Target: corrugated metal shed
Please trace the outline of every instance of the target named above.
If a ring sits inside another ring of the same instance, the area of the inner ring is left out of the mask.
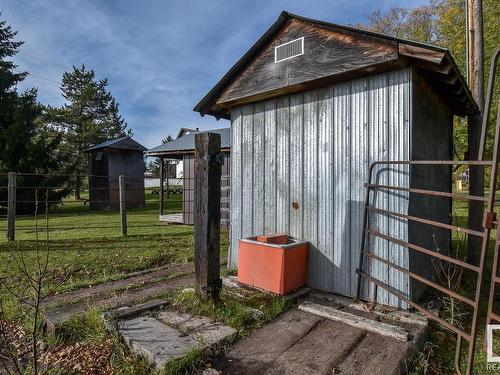
[[[232,129],[233,135],[231,248],[229,255],[230,267],[237,267],[237,242],[239,238],[265,233],[283,232],[310,242],[309,273],[309,286],[345,295],[352,295],[356,287],[356,277],[361,241],[364,189],[369,163],[375,160],[394,159],[408,160],[410,152],[410,69],[405,69],[302,93],[241,107],[232,111]],[[387,242],[373,240],[376,252],[408,268],[408,251],[395,245],[390,247]],[[397,220],[373,216],[370,220],[379,220],[375,226],[403,240],[407,240],[407,225]],[[408,276],[388,271],[386,266],[376,265],[379,277],[409,294]],[[382,201],[381,207],[387,207],[396,212],[407,213],[408,196],[380,194],[377,198]],[[381,169],[378,174],[379,183],[396,178],[400,186],[409,187],[408,170],[391,173]],[[381,290],[378,295],[382,302],[394,304]]]
[[[185,151],[194,151],[195,145],[195,135],[202,132],[198,132],[194,131],[180,137],[172,141],[162,144],[147,151],[146,154],[148,156],[157,156],[168,153],[172,152]],[[207,130],[207,132],[211,132],[215,133],[220,134],[221,138],[221,148],[226,149],[231,147],[231,128],[221,128],[217,129]]]

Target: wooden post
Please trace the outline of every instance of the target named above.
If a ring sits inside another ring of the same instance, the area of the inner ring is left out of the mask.
[[[7,217],[7,240],[11,241],[15,240],[15,226],[16,204],[16,176],[15,172],[9,172],[8,177],[8,200]]]
[[[168,159],[166,161],[166,173],[167,191],[167,201],[170,197],[170,190],[169,181],[170,163]]]
[[[126,193],[125,176],[121,175],[119,177],[119,191],[120,207],[121,225],[121,229],[122,235],[127,235],[127,227],[126,206]]]
[[[195,247],[196,292],[201,299],[211,298],[218,301],[222,283],[220,277],[220,229],[221,213],[220,208],[222,160],[220,135],[213,133],[203,133],[195,135],[194,186],[194,225]]]
[[[467,0],[467,18],[466,22],[467,26],[467,68],[470,88],[473,96],[481,111],[483,111],[484,103],[484,62],[482,8],[482,0]],[[482,160],[483,155],[479,155],[480,151],[480,145],[482,118],[482,113],[468,116],[468,160]],[[484,196],[484,166],[471,166],[469,170],[469,194],[480,196]],[[469,201],[468,218],[468,227],[478,231],[482,231],[482,224],[484,207],[484,203],[479,201]],[[475,264],[478,260],[482,239],[476,236],[468,236],[467,247],[467,260]]]
[[[164,192],[163,188],[164,180],[164,160],[163,158],[159,158],[160,162],[160,181],[159,200],[159,215],[161,216],[163,215],[164,207]]]

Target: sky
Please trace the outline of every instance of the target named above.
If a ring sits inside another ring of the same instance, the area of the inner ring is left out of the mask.
[[[296,0],[292,1],[276,0],[106,0],[53,1],[49,0],[0,0],[1,16],[18,32],[17,39],[25,42],[18,55],[14,57],[20,71],[31,73],[20,86],[21,90],[33,87],[38,88],[40,102],[57,106],[64,104],[59,88],[63,72],[83,63],[89,68],[94,69],[98,78],[108,78],[109,89],[120,105],[120,112],[134,133],[134,138],[148,148],[156,146],[169,134],[175,137],[180,127],[207,129],[230,126],[227,120],[217,121],[210,116],[202,117],[191,110],[195,105],[268,28],[277,18],[282,10],[312,18],[343,24],[361,22],[373,10],[387,10],[392,6],[419,6],[427,0],[360,0]]]

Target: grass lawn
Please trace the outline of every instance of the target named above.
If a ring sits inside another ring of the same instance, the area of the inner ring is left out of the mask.
[[[120,278],[131,272],[169,263],[192,261],[194,253],[193,227],[184,225],[167,225],[158,221],[158,195],[152,195],[150,190],[146,190],[146,207],[142,209],[127,209],[128,235],[122,236],[120,230],[120,216],[118,211],[92,211],[81,201],[65,200],[64,204],[50,210],[48,226],[50,251],[49,268],[52,276],[46,286],[49,293],[59,293],[64,291]],[[5,237],[6,223],[5,218],[0,223],[0,277],[11,283],[11,287],[23,288],[16,284],[18,271],[12,254],[23,254],[27,264],[32,268],[35,260],[35,219],[31,217],[17,217],[16,222],[16,241],[8,242]],[[181,194],[176,194],[166,201],[165,213],[181,212]],[[40,216],[38,222],[41,245],[45,240],[45,216]],[[227,248],[227,231],[223,231],[221,242],[221,258],[225,259]],[[4,290],[2,295],[8,308],[10,299]],[[82,200],[87,197],[82,193]]]
[[[437,324],[433,323],[425,356],[421,355],[420,358],[422,362],[428,362],[427,355],[434,359],[429,363],[438,367],[427,369],[428,373],[451,374],[455,374],[454,367],[455,345],[456,336],[443,328]],[[486,268],[483,278],[485,282],[483,291],[482,304],[479,319],[478,341],[476,346],[474,372],[476,374],[492,374],[497,372],[487,368],[486,354],[483,350],[483,345],[485,338],[485,326],[490,277],[492,270],[494,243],[497,232],[493,230],[490,237],[490,243]],[[453,200],[453,224],[464,227],[467,227],[468,207],[468,203],[464,200]],[[459,248],[458,255],[454,255],[463,260],[466,255],[466,236],[452,232],[454,249]],[[462,287],[458,291],[463,295],[474,300],[473,285],[475,278],[464,276],[462,283]],[[468,332],[471,318],[470,309],[468,314],[459,319]],[[467,355],[467,344],[465,340],[464,341],[462,352],[462,370],[464,372]],[[423,367],[419,367],[414,370],[413,374],[419,374],[423,373]],[[500,196],[500,192],[498,190],[495,197],[497,197],[496,204],[498,205]],[[448,322],[450,322],[449,312],[445,312],[445,318],[448,313]]]

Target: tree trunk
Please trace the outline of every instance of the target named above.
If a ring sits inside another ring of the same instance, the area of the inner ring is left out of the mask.
[[[82,182],[80,173],[77,173],[75,180],[75,200],[80,200],[81,198],[81,194],[80,196]]]
[[[482,5],[482,0],[467,0],[467,11],[468,71],[469,83],[472,94],[481,112],[480,114],[474,115],[468,117],[468,160],[474,160],[482,159],[484,155],[479,155],[479,143],[481,135],[482,112],[484,105],[484,67]],[[484,195],[484,167],[480,166],[470,167],[469,180],[469,191],[471,195]],[[482,231],[482,215],[485,203],[476,201],[469,201],[469,207],[468,224],[469,228]],[[468,260],[471,262],[477,262],[481,246],[481,238],[474,236],[468,236],[467,251]]]

